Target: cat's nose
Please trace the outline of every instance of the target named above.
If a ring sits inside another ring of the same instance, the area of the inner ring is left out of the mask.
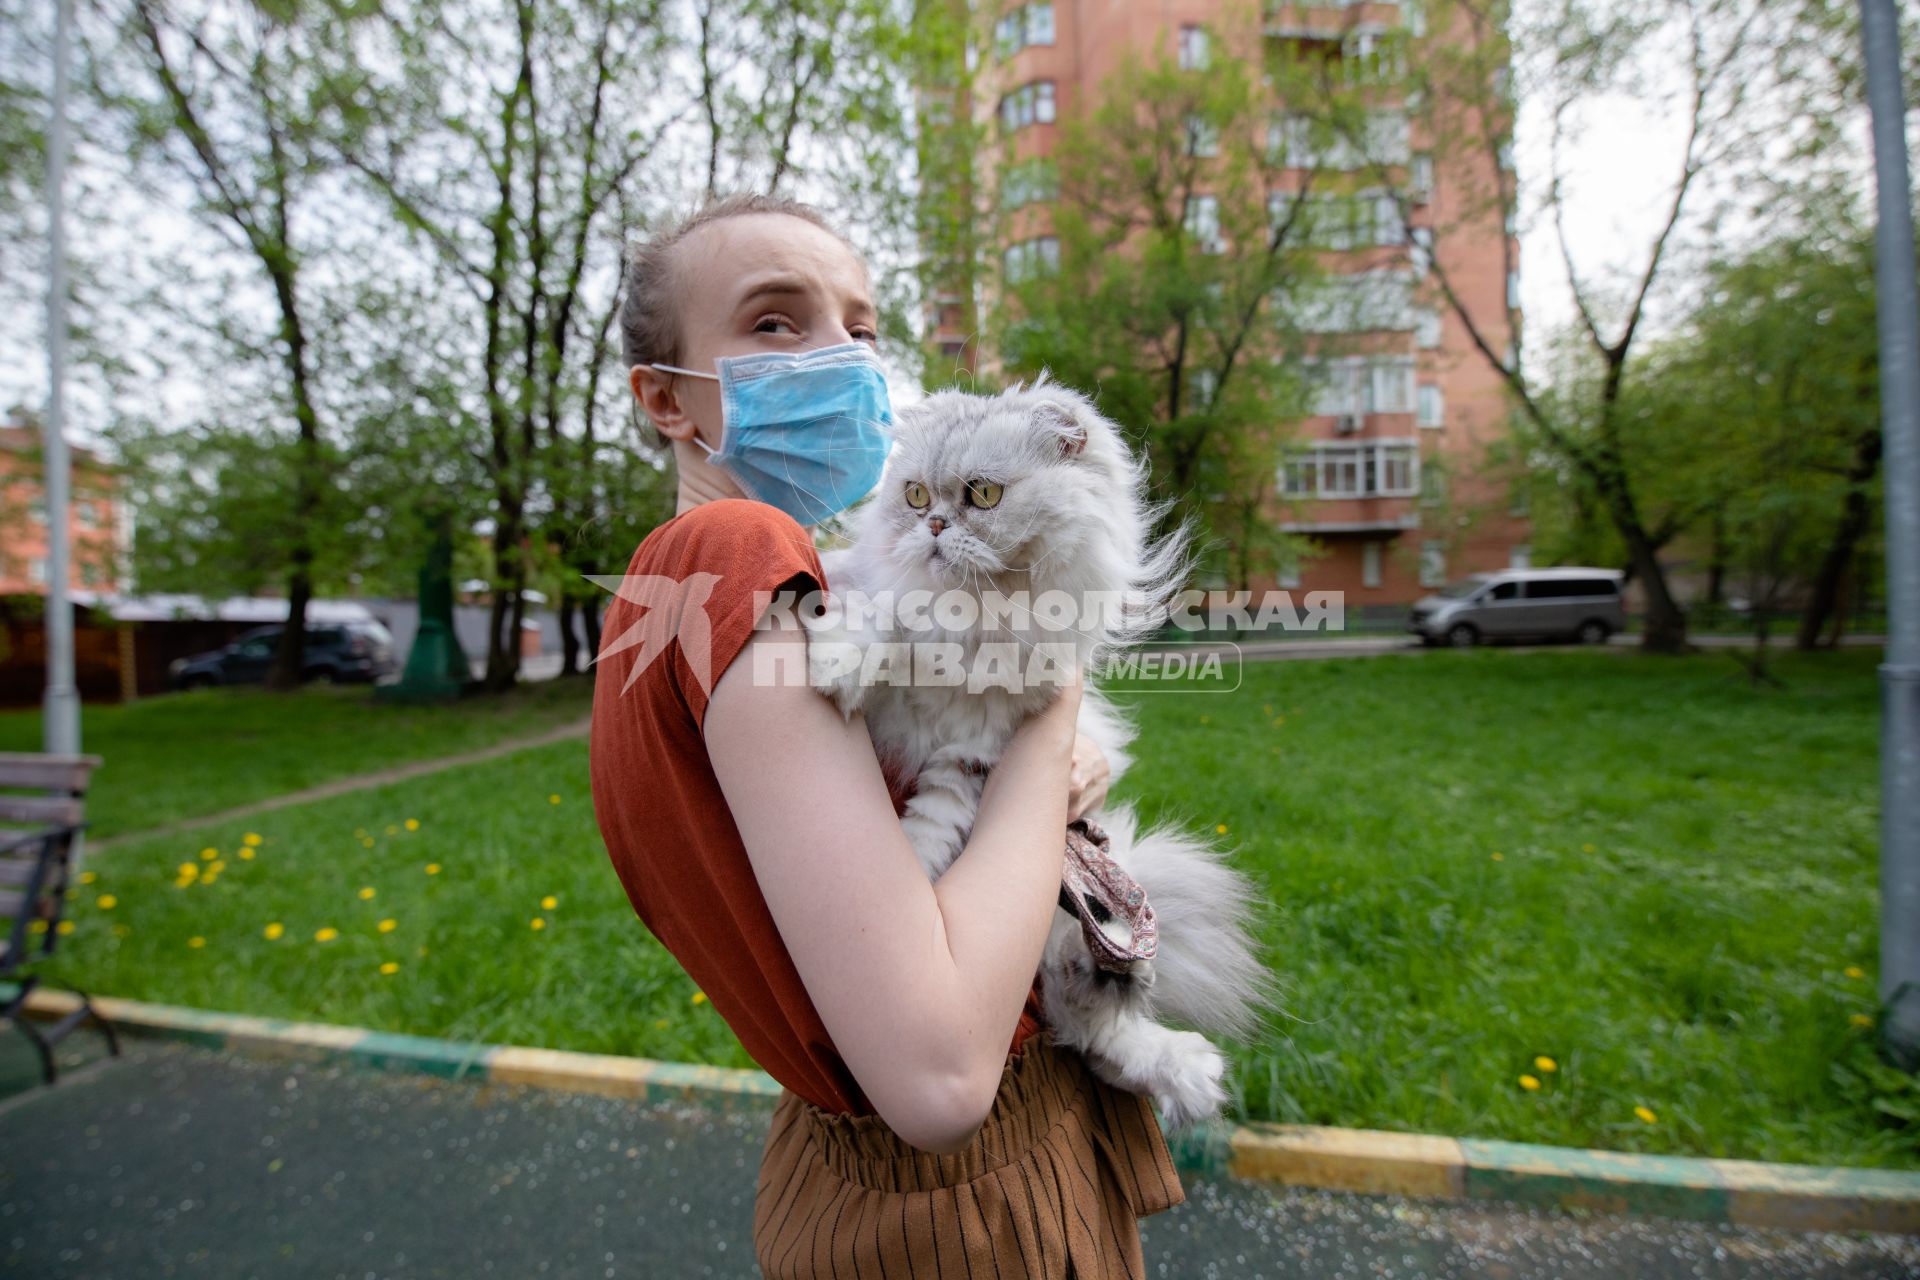
[[[930,516],[927,523],[929,530],[934,537],[938,537],[947,524],[946,520],[939,516]]]

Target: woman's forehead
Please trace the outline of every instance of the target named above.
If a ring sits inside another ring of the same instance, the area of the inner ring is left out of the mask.
[[[703,226],[682,242],[680,266],[691,297],[703,301],[714,313],[725,315],[767,285],[794,287],[851,305],[872,302],[865,266],[840,238],[808,221],[787,214],[767,213],[733,216]]]

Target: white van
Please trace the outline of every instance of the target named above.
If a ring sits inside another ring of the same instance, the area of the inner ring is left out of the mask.
[[[1428,645],[1444,643],[1457,647],[1469,647],[1484,641],[1514,639],[1569,639],[1597,645],[1625,627],[1626,621],[1621,595],[1622,573],[1612,569],[1578,568],[1519,569],[1473,574],[1414,604],[1407,628]]]

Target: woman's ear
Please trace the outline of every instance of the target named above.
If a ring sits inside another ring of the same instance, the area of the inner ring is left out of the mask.
[[[675,387],[672,375],[644,365],[630,367],[630,386],[642,410],[661,435],[673,440],[692,441],[697,434],[694,422],[687,414]]]

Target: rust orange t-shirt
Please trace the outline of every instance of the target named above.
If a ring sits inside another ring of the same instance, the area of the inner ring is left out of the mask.
[[[705,503],[660,525],[641,543],[627,569],[626,585],[606,611],[596,677],[590,752],[595,811],[612,862],[638,916],[690,974],[757,1063],[788,1090],[832,1113],[868,1114],[871,1108],[833,1045],[770,915],[707,755],[702,727],[711,690],[751,637],[760,609],[782,588],[804,593],[827,584],[810,536],[791,517],[770,505],[738,499]],[[1015,1051],[1041,1026],[1037,986],[1021,1015],[1012,1046]],[[897,811],[911,790],[890,779]]]

